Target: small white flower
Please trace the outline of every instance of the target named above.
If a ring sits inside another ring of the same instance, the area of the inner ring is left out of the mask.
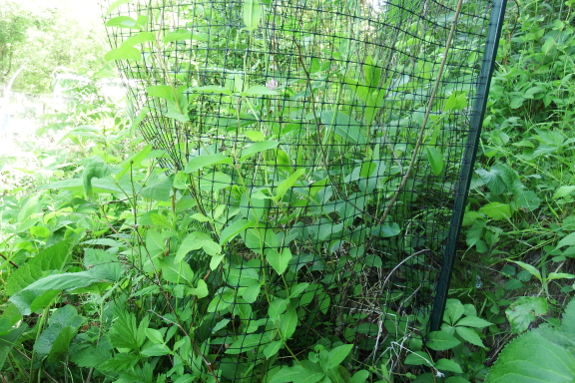
[[[271,78],[269,78],[265,85],[268,89],[272,90],[276,90],[279,86],[279,84],[275,79]]]

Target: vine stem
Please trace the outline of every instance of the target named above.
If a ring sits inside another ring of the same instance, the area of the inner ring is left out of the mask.
[[[401,182],[388,204],[388,205],[382,216],[379,220],[380,223],[384,222],[389,215],[394,205],[405,186],[409,178],[414,167],[421,148],[426,127],[437,92],[447,59],[460,13],[463,0],[458,0],[453,22],[449,35],[447,39],[442,59],[432,92],[427,106],[425,115],[419,132],[417,141],[407,170],[403,177]]]

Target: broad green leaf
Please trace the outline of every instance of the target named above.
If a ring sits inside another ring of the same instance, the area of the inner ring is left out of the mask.
[[[266,358],[269,359],[276,355],[282,347],[283,346],[283,342],[281,340],[277,340],[268,344],[263,350],[263,353]]]
[[[434,331],[429,333],[427,341],[426,346],[436,351],[442,351],[450,349],[462,343],[452,335],[444,331]]]
[[[242,268],[234,266],[230,268],[229,273],[227,279],[229,285],[237,287],[247,287],[255,284],[260,286],[260,279],[258,271],[256,268]]]
[[[263,141],[265,140],[265,136],[261,131],[253,130],[248,130],[250,131],[245,131],[244,133],[248,139],[249,138],[252,141],[256,142]]]
[[[319,365],[308,360],[303,360],[299,363],[301,363],[304,369],[300,372],[295,381],[299,383],[315,383],[320,381],[325,375],[325,373]]]
[[[211,172],[206,174],[205,174],[198,179],[199,189],[203,191],[209,192],[213,192],[231,187],[233,185],[232,178],[228,175],[224,173],[220,172]]]
[[[558,243],[556,248],[558,249],[564,246],[574,246],[575,244],[575,232],[571,233],[562,238]]]
[[[185,168],[185,173],[192,173],[205,167],[220,164],[232,164],[232,159],[222,154],[214,154],[210,155],[202,155],[192,158],[188,163]]]
[[[107,15],[109,14],[117,8],[122,5],[134,1],[132,0],[118,0],[116,1],[110,5],[111,6],[107,9],[106,14]]]
[[[172,354],[172,353],[169,347],[165,344],[155,344],[150,347],[146,348],[141,351],[142,354],[148,356],[160,356]]]
[[[289,177],[281,182],[277,187],[275,191],[275,195],[273,199],[277,201],[280,201],[288,190],[295,185],[299,178],[305,174],[307,170],[305,169],[299,169]]]
[[[94,195],[92,187],[92,178],[102,178],[106,177],[112,173],[110,166],[103,161],[100,157],[94,157],[85,165],[83,173],[83,184],[85,193],[88,198],[93,199]]]
[[[247,229],[256,226],[253,222],[245,219],[241,219],[236,221],[225,227],[220,236],[220,245],[223,245],[229,242],[236,236]]]
[[[463,339],[468,342],[474,345],[485,348],[481,339],[475,330],[472,329],[472,328],[460,326],[456,326],[455,329],[456,333]]]
[[[296,298],[300,296],[309,286],[311,284],[307,283],[299,283],[291,288],[290,294],[290,298]]]
[[[70,256],[70,242],[66,241],[61,241],[43,250],[17,269],[12,272],[8,278],[5,289],[6,295],[10,296],[22,290],[31,284],[44,276],[44,272],[52,270],[62,271]]]
[[[226,350],[226,354],[239,354],[245,352],[250,351],[257,347],[261,346],[264,342],[261,334],[251,334],[244,336],[240,336],[239,339],[232,343]]]
[[[259,0],[244,0],[243,17],[244,22],[248,31],[251,32],[258,28],[261,19],[262,13],[262,7]]]
[[[289,307],[286,311],[281,317],[279,321],[279,329],[282,335],[285,340],[291,338],[297,327],[298,320],[298,316],[295,309],[293,307]]]
[[[160,262],[162,273],[162,278],[168,282],[178,284],[183,283],[189,286],[193,286],[194,274],[189,264],[185,262],[179,261],[174,256],[170,256],[161,259]]]
[[[117,16],[107,21],[105,24],[106,27],[115,27],[131,29],[142,29],[142,27],[140,23],[136,20],[130,17],[126,16]]]
[[[278,91],[272,90],[270,89],[265,86],[254,86],[241,93],[242,96],[249,96],[270,95],[279,95]],[[257,1],[259,0],[254,0]]]
[[[489,371],[484,383],[569,383],[575,381],[575,356],[572,345],[573,339],[562,332],[548,327],[542,327],[528,332],[511,341],[502,351],[493,367]]]
[[[268,315],[270,319],[270,320],[275,321],[279,319],[281,315],[285,312],[289,303],[289,300],[280,298],[275,298],[270,304],[269,308],[268,309]]]
[[[574,274],[564,273],[560,273],[552,272],[547,275],[546,280],[550,280],[563,279],[571,279],[575,278],[575,276]]]
[[[365,133],[365,128],[359,123],[346,114],[339,112],[335,113],[332,111],[325,111],[321,113],[321,121],[325,126],[332,127],[334,132],[346,141],[356,144],[365,144],[367,139]]]
[[[426,365],[431,366],[431,359],[430,357],[426,352],[422,351],[415,351],[408,354],[404,361],[405,364],[414,365]]]
[[[151,328],[147,328],[146,331],[146,335],[150,341],[151,341],[156,344],[163,344],[164,342],[164,338],[162,334],[159,330]]]
[[[434,367],[439,370],[442,371],[449,371],[457,373],[463,373],[463,372],[460,365],[456,362],[450,359],[441,358],[436,362]]]
[[[139,33],[131,36],[121,44],[120,48],[124,48],[133,47],[136,45],[141,44],[147,42],[154,42],[155,44],[156,37],[154,33],[148,32],[141,32]]]
[[[242,295],[242,297],[249,303],[255,303],[261,291],[261,287],[263,287],[259,284],[251,284],[250,286],[246,287]]]
[[[540,272],[533,266],[529,264],[519,261],[510,261],[513,262],[520,266],[527,271],[532,275],[536,277],[541,283],[542,281],[542,277]]]
[[[240,160],[243,161],[248,158],[254,155],[264,151],[276,148],[279,144],[279,142],[271,140],[266,141],[256,142],[247,146],[243,149],[241,153]]]
[[[442,171],[444,166],[443,159],[443,154],[440,149],[436,148],[437,147],[426,146],[426,152],[428,161],[431,169],[434,175],[438,176]]]
[[[210,255],[214,256],[220,254],[222,250],[220,245],[215,242],[208,234],[201,232],[191,232],[182,242],[182,243],[178,249],[174,262],[177,263],[182,262],[186,256],[190,251],[195,250],[202,248]]]
[[[443,319],[447,324],[453,325],[464,315],[465,309],[462,303],[457,299],[448,299],[446,303],[445,311],[444,312]]]
[[[349,354],[353,348],[353,344],[347,344],[336,347],[329,352],[329,365],[325,367],[328,369],[332,369],[341,364]]]
[[[77,333],[77,329],[71,326],[53,325],[55,326],[50,326],[41,333],[34,344],[34,351],[39,354],[39,357],[42,358],[49,355],[55,355],[48,359],[52,362],[56,359],[64,354],[68,351],[69,344],[71,340]]]
[[[479,212],[494,220],[498,220],[509,219],[512,215],[512,210],[510,205],[497,202],[491,202],[479,209]]]
[[[575,186],[573,185],[569,185],[571,186],[562,186],[557,189],[553,195],[553,200],[554,200],[565,197],[569,195],[574,191],[575,191]]]
[[[521,297],[511,304],[505,312],[510,323],[512,332],[518,334],[526,331],[531,323],[535,320],[536,316],[540,316],[545,315],[548,311],[548,306],[546,298],[542,297]]]
[[[172,179],[167,176],[163,176],[151,184],[141,189],[140,194],[142,197],[147,198],[158,201],[169,201],[171,197],[172,191]]]
[[[284,383],[299,382],[299,375],[304,368],[300,365],[296,364],[296,365],[292,367],[282,366],[278,372],[273,375],[269,381],[269,383]]]
[[[482,328],[494,324],[483,319],[479,318],[475,316],[467,316],[457,321],[456,326],[464,326],[478,328]]]
[[[271,265],[278,275],[282,275],[286,270],[289,264],[293,257],[289,247],[284,247],[280,255],[278,249],[266,249],[265,252],[267,262]]]
[[[209,295],[209,291],[208,287],[206,283],[203,279],[198,279],[197,286],[198,287],[192,288],[190,289],[190,293],[197,296],[200,299],[205,297]]]
[[[179,96],[178,90],[171,86],[165,85],[155,85],[146,87],[146,91],[149,96],[156,97],[172,101],[175,101]]]
[[[110,50],[109,52],[105,54],[104,59],[109,62],[110,61],[129,59],[137,61],[141,61],[142,57],[141,51],[134,47],[127,46],[125,47],[121,46],[121,47]]]

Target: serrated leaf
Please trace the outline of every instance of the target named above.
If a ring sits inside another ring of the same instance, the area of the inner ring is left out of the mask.
[[[129,370],[135,366],[139,361],[142,357],[137,354],[127,353],[117,353],[114,357],[104,362],[98,366],[98,369],[107,372],[112,372],[116,373],[119,371],[124,371]]]
[[[485,383],[567,383],[575,381],[575,355],[573,351],[573,341],[561,332],[547,327],[542,327],[528,332],[511,341],[502,351],[493,367],[489,371]]]
[[[9,296],[15,294],[39,279],[44,276],[45,271],[53,270],[62,271],[70,256],[70,242],[66,241],[61,241],[43,250],[30,259],[24,264],[10,274],[5,289],[5,293]]]
[[[127,348],[133,350],[138,350],[145,340],[146,338],[146,331],[149,321],[148,317],[144,317],[138,326],[136,322],[136,318],[134,314],[119,308],[116,314],[117,318],[112,325],[109,332],[109,338],[110,342],[114,347],[121,348]]]

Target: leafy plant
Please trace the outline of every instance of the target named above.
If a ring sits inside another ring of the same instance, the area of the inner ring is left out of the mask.
[[[510,382],[535,382],[539,381],[552,382],[565,382],[575,380],[575,359],[573,339],[575,332],[575,299],[571,301],[566,307],[560,326],[542,325],[521,335],[509,343],[503,350],[494,366],[490,369],[486,379],[485,383]]]

